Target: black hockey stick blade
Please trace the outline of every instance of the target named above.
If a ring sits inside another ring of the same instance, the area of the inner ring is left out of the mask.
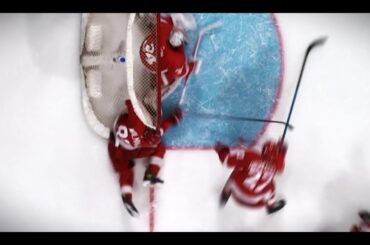
[[[312,42],[309,46],[307,50],[307,54],[308,53],[312,50],[311,49],[317,46],[323,45],[326,42],[327,38],[328,37],[323,37],[319,38]]]
[[[315,47],[322,45],[326,42],[327,38],[328,37],[322,37],[313,41],[308,47],[305,54],[303,62],[298,80],[293,98],[289,112],[288,117],[286,121],[286,125],[281,139],[280,149],[283,144],[286,134],[288,126],[290,122],[290,120],[295,103],[298,92],[303,74],[306,64],[307,59],[311,50]]]
[[[329,37],[321,37],[312,42],[310,46],[307,48],[311,49],[315,46],[322,45],[325,43],[328,38]]]

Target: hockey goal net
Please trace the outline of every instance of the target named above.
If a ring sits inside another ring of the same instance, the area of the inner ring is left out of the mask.
[[[119,114],[127,111],[125,100],[130,99],[133,105],[136,114],[145,125],[151,128],[158,128],[161,117],[160,90],[160,84],[158,80],[157,57],[159,18],[159,13],[146,13],[142,14],[128,13],[116,14],[91,13],[82,15],[81,32],[80,61],[83,109],[87,122],[96,133],[104,138],[108,138],[110,131],[113,127],[116,119]]]

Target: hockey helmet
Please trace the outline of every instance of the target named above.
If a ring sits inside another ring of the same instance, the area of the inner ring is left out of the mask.
[[[187,38],[185,32],[183,30],[176,28],[172,30],[169,37],[169,42],[172,47],[177,48],[184,44],[187,40]]]

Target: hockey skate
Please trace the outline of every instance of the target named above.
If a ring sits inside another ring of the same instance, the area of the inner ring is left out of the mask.
[[[162,184],[165,182],[159,178],[149,171],[148,170],[145,172],[143,186],[146,186],[144,187],[151,185],[149,186],[154,186],[159,183]]]
[[[231,195],[231,193],[227,193],[226,191],[222,191],[220,198],[220,201],[219,202],[221,207],[224,207],[228,201]]]
[[[133,203],[131,199],[132,198],[129,198],[124,195],[122,195],[122,199],[126,209],[130,215],[134,217],[138,217],[139,215],[139,213],[137,209]]]
[[[273,204],[266,207],[267,209],[267,213],[270,214],[274,213],[280,210],[286,205],[286,201],[283,199],[282,199],[278,201],[273,203]]]

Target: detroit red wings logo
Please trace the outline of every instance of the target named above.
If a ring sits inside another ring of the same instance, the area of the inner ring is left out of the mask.
[[[140,48],[140,57],[142,62],[150,71],[155,72],[156,72],[157,61],[156,52],[156,40],[155,35],[151,34],[147,36],[143,42]]]

